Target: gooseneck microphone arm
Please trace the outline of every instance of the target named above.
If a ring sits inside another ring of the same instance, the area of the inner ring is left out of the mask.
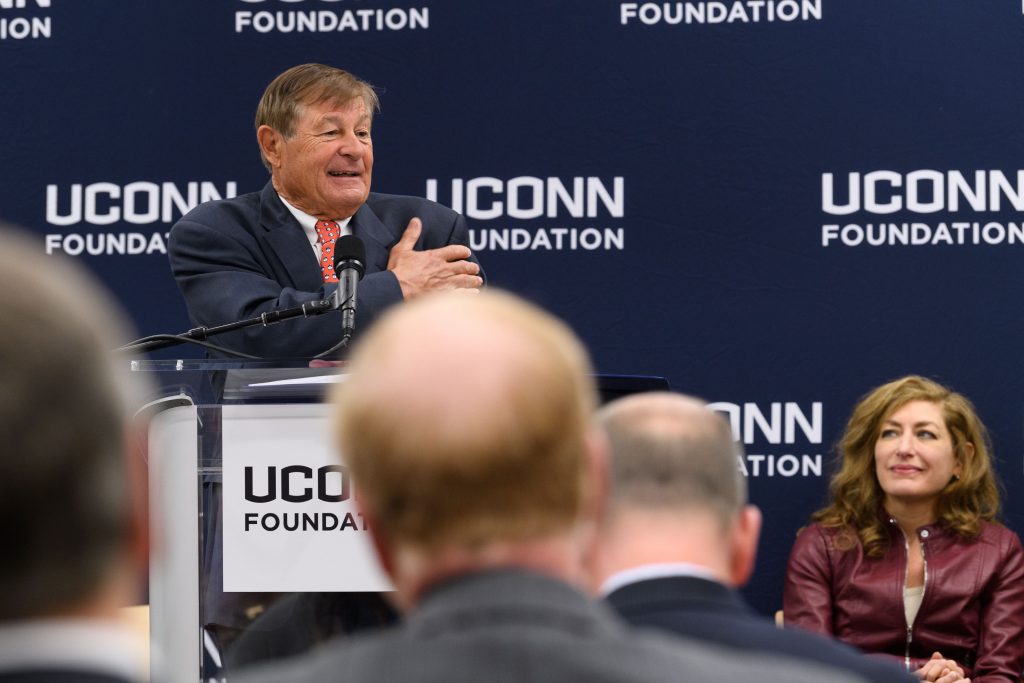
[[[181,344],[190,343],[234,357],[249,359],[259,359],[260,357],[226,348],[204,341],[209,337],[257,325],[269,326],[284,320],[300,317],[310,317],[336,310],[337,304],[332,298],[304,303],[300,306],[287,309],[266,312],[256,317],[211,327],[196,327],[182,334],[158,334],[145,337],[115,349],[116,353],[134,354],[152,351]]]
[[[338,344],[313,357],[321,358],[348,346],[354,332],[358,282],[365,272],[365,247],[361,239],[353,235],[344,235],[335,242],[334,266],[339,282],[337,291],[328,299],[308,302],[293,308],[266,312],[256,317],[212,327],[196,327],[183,334],[161,334],[144,337],[114,350],[118,353],[133,354],[142,353],[186,343],[191,343],[229,356],[248,359],[259,359],[260,357],[219,346],[206,341],[208,337],[257,325],[267,326],[296,317],[310,317],[337,310],[342,312],[342,337]]]

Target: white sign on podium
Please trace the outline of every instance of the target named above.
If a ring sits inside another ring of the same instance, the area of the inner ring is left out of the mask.
[[[224,540],[224,590],[250,592],[377,592],[394,590],[377,562],[362,518],[354,505],[351,477],[332,445],[328,416],[329,406],[321,404],[296,404],[292,405],[230,405],[222,407],[223,526]]]

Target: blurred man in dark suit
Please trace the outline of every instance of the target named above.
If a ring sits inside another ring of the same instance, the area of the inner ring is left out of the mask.
[[[511,296],[485,293],[474,297],[451,295],[426,298],[394,310],[363,339],[352,362],[348,379],[339,386],[336,408],[338,443],[353,476],[357,498],[382,565],[392,579],[406,619],[400,627],[329,643],[303,658],[277,662],[241,681],[308,683],[350,682],[609,681],[780,682],[864,680],[844,673],[760,655],[756,660],[665,637],[632,633],[602,605],[591,602],[579,588],[596,521],[604,501],[607,462],[604,442],[591,419],[597,397],[587,354],[566,326]]]
[[[136,600],[147,551],[141,455],[125,452],[129,437],[127,422],[135,397],[125,368],[116,367],[108,351],[127,338],[107,296],[73,261],[42,255],[42,246],[0,227],[0,316],[5,322],[0,341],[0,505],[0,682],[124,683],[145,679],[144,642],[120,621],[120,608]]]
[[[633,625],[651,627],[747,652],[775,653],[845,668],[877,683],[915,680],[896,667],[870,659],[841,644],[802,632],[783,630],[751,611],[736,589],[747,581],[753,571],[761,521],[760,510],[747,504],[745,480],[738,467],[739,446],[733,441],[727,422],[696,399],[665,392],[654,392],[623,398],[606,406],[598,413],[611,445],[612,493],[594,560],[594,582],[611,606]]]

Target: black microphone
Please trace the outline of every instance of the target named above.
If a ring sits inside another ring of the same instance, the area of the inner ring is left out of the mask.
[[[343,235],[336,242],[334,248],[334,269],[339,281],[335,297],[334,308],[342,310],[342,326],[343,338],[350,338],[354,331],[357,300],[357,285],[365,271],[365,247],[363,241],[355,235]]]

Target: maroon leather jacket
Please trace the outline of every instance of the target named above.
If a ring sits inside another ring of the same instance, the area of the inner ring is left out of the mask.
[[[784,624],[833,636],[868,653],[897,657],[910,671],[918,668],[937,651],[961,665],[974,683],[1019,682],[1024,665],[1024,555],[1018,535],[998,524],[986,523],[978,537],[969,540],[936,524],[918,528],[925,559],[925,585],[922,603],[912,627],[908,629],[904,614],[902,593],[906,574],[907,544],[895,520],[888,520],[890,542],[888,552],[878,559],[865,556],[859,544],[846,552],[835,548],[833,541],[838,531],[813,524],[800,532],[790,554],[784,593]]]

